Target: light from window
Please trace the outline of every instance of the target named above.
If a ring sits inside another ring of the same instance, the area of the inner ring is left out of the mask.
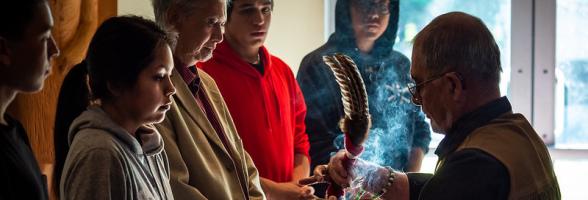
[[[588,46],[585,41],[588,36],[588,1],[582,0],[558,0],[556,8],[556,98],[556,108],[555,141],[557,149],[558,148],[588,149],[588,144]]]
[[[395,45],[395,49],[401,52],[409,58],[411,58],[412,48],[412,41],[415,35],[427,25],[435,17],[448,12],[459,11],[473,15],[481,19],[491,31],[501,51],[501,61],[503,72],[501,76],[500,90],[502,95],[507,95],[509,90],[510,76],[510,54],[511,0],[498,0],[494,1],[482,0],[405,0],[400,2],[399,30]],[[429,147],[436,147],[444,135],[432,134],[433,139]]]

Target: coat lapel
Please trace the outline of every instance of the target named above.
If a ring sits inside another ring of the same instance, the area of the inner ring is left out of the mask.
[[[208,120],[205,113],[202,111],[196,102],[195,98],[177,70],[173,70],[172,81],[177,91],[175,95],[176,102],[180,108],[186,110],[193,121],[195,121],[202,131],[211,142],[219,147],[227,156],[228,154],[227,150],[224,147],[214,128]]]

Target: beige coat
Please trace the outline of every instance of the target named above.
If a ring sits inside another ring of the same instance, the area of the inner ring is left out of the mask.
[[[171,184],[175,199],[181,200],[208,199],[218,200],[245,199],[239,182],[237,173],[241,173],[247,179],[245,183],[248,190],[244,193],[249,195],[249,199],[265,199],[260,183],[259,175],[249,155],[244,149],[226,105],[213,79],[203,71],[198,70],[201,81],[201,88],[205,88],[206,93],[226,133],[230,151],[223,146],[222,142],[204,113],[197,104],[188,87],[178,72],[174,70],[172,79],[177,91],[171,109],[167,112],[165,120],[156,126],[164,138],[165,148],[169,158],[171,173]],[[231,157],[228,152],[234,152],[235,164],[241,166],[242,172],[233,167]]]

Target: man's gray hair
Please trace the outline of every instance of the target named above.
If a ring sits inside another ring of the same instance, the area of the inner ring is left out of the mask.
[[[183,15],[188,15],[195,10],[193,9],[198,3],[202,3],[201,2],[200,0],[152,0],[152,3],[156,22],[161,26],[166,28],[167,29],[169,25],[168,23],[167,25],[167,11],[168,13],[170,7],[175,6],[179,9],[181,9],[177,11],[182,12]]]
[[[480,19],[465,13],[459,12],[451,12],[437,17],[420,32],[417,35],[414,40],[414,50],[420,58],[412,61],[428,69],[430,74],[437,75],[453,70],[462,74],[467,79],[471,79],[479,83],[498,84],[500,80],[500,74],[502,70],[500,60],[500,51],[490,31]]]

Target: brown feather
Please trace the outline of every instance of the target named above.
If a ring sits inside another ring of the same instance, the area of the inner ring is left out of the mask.
[[[363,80],[357,66],[351,58],[343,54],[336,54],[332,56],[323,56],[323,60],[330,68],[333,72],[336,80],[340,88],[341,92],[345,115],[340,123],[340,127],[343,132],[350,135],[349,137],[354,145],[361,145],[367,137],[369,128],[371,124],[367,94]]]

